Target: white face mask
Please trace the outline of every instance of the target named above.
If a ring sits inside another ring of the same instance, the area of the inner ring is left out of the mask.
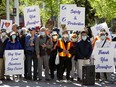
[[[85,41],[87,38],[87,36],[82,36],[82,40]]]
[[[59,37],[57,36],[53,36],[53,39],[57,39]]]
[[[20,34],[22,30],[20,28],[18,31],[19,35]]]
[[[65,38],[68,38],[70,36],[67,34],[63,34],[64,39]]]
[[[106,39],[106,36],[102,35],[100,38],[103,40]]]
[[[42,36],[45,36],[45,32],[40,32],[41,37]]]
[[[12,35],[12,39],[15,40],[16,39],[16,35]]]
[[[6,33],[4,32],[3,31],[2,36],[6,36]]]
[[[72,42],[77,42],[77,38],[72,38]]]

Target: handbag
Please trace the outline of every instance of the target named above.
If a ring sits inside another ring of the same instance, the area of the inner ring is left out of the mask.
[[[55,61],[55,63],[57,66],[60,62],[58,53],[57,53]]]

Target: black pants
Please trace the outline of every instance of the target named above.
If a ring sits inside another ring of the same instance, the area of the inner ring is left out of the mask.
[[[33,70],[34,76],[33,77],[35,81],[37,78],[37,72],[38,62],[35,52],[27,51],[26,52],[26,57],[25,62],[25,66],[26,70],[25,68],[26,73],[25,71],[25,77],[30,80],[32,79],[32,62],[33,60],[33,64],[34,72]]]
[[[51,79],[54,79],[54,72],[56,69],[55,61],[56,57],[55,55],[54,57],[50,57],[49,62],[49,67],[50,71]]]
[[[57,76],[58,80],[63,80],[63,74],[66,69],[66,79],[69,80],[70,78],[70,73],[72,65],[71,58],[65,57],[60,57],[60,64],[58,66],[57,72]]]

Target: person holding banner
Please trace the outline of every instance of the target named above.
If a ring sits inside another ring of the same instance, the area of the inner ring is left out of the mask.
[[[92,46],[94,49],[95,44],[97,40],[100,40],[100,36],[98,34],[98,36],[93,38],[95,39],[92,41]],[[101,29],[100,32],[102,32],[106,33],[106,38],[109,42],[110,41],[110,37],[109,39],[108,34],[105,29]]]
[[[92,46],[90,40],[87,39],[87,37],[88,37],[86,32],[84,31],[82,31],[81,34],[81,38],[82,38],[76,45],[76,55],[77,53],[76,57],[78,61],[78,65],[79,69],[78,70],[79,80],[82,81],[82,66],[84,66],[86,64],[90,64],[90,57],[92,53]]]
[[[17,35],[13,30],[10,34],[9,41],[7,42],[5,50],[13,50],[22,49],[22,47],[19,40],[17,39]]]
[[[0,79],[3,80],[4,80],[4,53],[5,49],[8,39],[7,32],[6,34],[6,29],[1,29],[1,33],[0,37],[1,35],[0,40]]]
[[[94,49],[99,48],[109,48],[110,46],[110,42],[107,38],[107,36],[105,32],[100,32],[99,36],[100,38],[100,39],[96,41]],[[100,83],[103,84],[104,84],[105,79],[106,79],[110,82],[108,83],[113,83],[111,76],[111,73],[106,73],[106,77],[105,78],[105,74],[101,72],[100,75]],[[93,49],[93,51],[94,51],[94,50]]]
[[[17,35],[13,30],[10,34],[9,41],[7,42],[5,50],[18,50],[22,49],[22,47],[19,40],[17,39]],[[13,74],[13,76],[14,81],[15,79]],[[18,77],[19,79],[19,74]],[[8,76],[8,78],[9,78],[9,77]]]
[[[25,78],[28,80],[32,80],[32,79],[35,81],[37,80],[37,68],[38,64],[35,50],[35,44],[37,36],[35,33],[35,28],[33,27],[31,28],[29,28],[30,34],[31,35],[27,35],[25,39],[25,52],[26,56],[25,63],[26,67],[25,65]],[[33,60],[34,73],[33,78],[32,77],[32,70],[31,72],[32,68],[32,62]]]
[[[51,37],[48,36],[48,33],[46,33],[46,28],[42,27],[40,30],[40,35],[36,40],[35,46],[36,50],[36,54],[38,59],[38,73],[39,81],[43,80],[42,79],[42,66],[44,63],[45,71],[45,80],[48,81],[50,80],[49,75],[49,59],[51,51],[52,46],[53,48],[53,43]]]

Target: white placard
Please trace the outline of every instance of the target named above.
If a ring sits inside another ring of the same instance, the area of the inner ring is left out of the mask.
[[[94,62],[95,68],[95,72],[114,72],[115,67],[114,66],[114,49],[110,48],[96,48],[94,51],[95,58]]]
[[[61,4],[60,7],[60,23],[62,24],[66,24],[66,14],[67,4]]]
[[[24,16],[25,26],[28,28],[33,27],[40,26],[41,22],[40,24],[40,11],[39,6],[32,6],[24,8]]]
[[[85,8],[83,7],[78,7],[75,5],[71,6],[73,5],[68,5],[67,7],[66,16],[67,14],[66,19],[67,21],[66,26],[68,30],[74,30],[83,31],[85,26]]]
[[[105,29],[108,34],[108,36],[110,39],[111,41],[111,37],[108,26],[107,26],[106,22],[99,24],[92,27],[91,28],[94,38],[99,35],[101,29]]]
[[[111,48],[114,48],[115,51],[114,56],[114,63],[116,67],[116,42],[114,41],[115,42],[111,42]]]
[[[24,50],[5,50],[5,75],[13,75],[20,74],[24,74]]]
[[[2,18],[0,25],[1,23],[1,28],[0,29],[6,29],[7,34],[8,33],[12,31],[12,20],[3,20]]]

